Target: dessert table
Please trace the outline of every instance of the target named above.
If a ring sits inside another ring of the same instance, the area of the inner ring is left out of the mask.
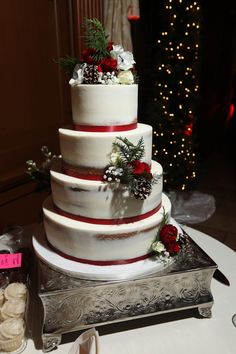
[[[171,313],[143,318],[136,319],[125,322],[117,323],[95,328],[99,334],[99,342],[100,350],[99,354],[144,354],[148,353],[157,354],[190,354],[235,354],[236,350],[236,328],[233,324],[232,319],[233,315],[236,314],[236,253],[225,245],[211,237],[186,226],[184,228],[194,241],[215,261],[219,268],[230,281],[230,287],[226,286],[213,278],[211,285],[211,289],[214,300],[211,318],[203,318],[196,312],[191,309],[187,316],[183,313]],[[40,308],[36,305],[35,312],[30,315],[33,319],[34,329],[32,330],[33,340],[29,339],[24,354],[31,354],[42,353],[42,344],[40,341],[40,319],[37,314],[36,309],[40,314]],[[55,353],[62,354],[68,353],[73,343],[82,332],[66,334]]]

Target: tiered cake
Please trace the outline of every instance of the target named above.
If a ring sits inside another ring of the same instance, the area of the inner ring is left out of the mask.
[[[54,348],[60,343],[62,334],[87,328],[132,319],[198,307],[200,315],[209,316],[213,301],[210,289],[210,282],[216,266],[182,230],[173,219],[170,224],[171,203],[163,193],[161,165],[152,160],[152,128],[145,124],[138,124],[137,117],[138,87],[134,80],[132,54],[124,51],[122,47],[109,45],[102,33],[99,23],[91,21],[91,25],[96,25],[92,32],[96,37],[96,29],[100,33],[93,45],[83,53],[83,63],[78,63],[74,69],[71,83],[73,129],[60,129],[59,134],[62,157],[58,165],[51,169],[51,184],[52,194],[43,205],[45,234],[40,226],[33,238],[33,245],[36,253],[43,262],[39,262],[39,294],[44,310],[42,330],[43,347],[46,352]],[[31,172],[40,172],[30,160]],[[105,40],[97,46],[101,38]],[[52,157],[48,162],[51,168]],[[184,257],[186,251],[188,256]]]
[[[101,266],[132,263],[150,257],[153,253],[152,244],[156,240],[164,215],[167,222],[170,216],[171,206],[169,199],[162,192],[162,168],[160,164],[152,160],[152,126],[137,123],[138,99],[138,86],[134,81],[133,66],[134,62],[133,55],[122,48],[108,43],[105,56],[100,60],[97,56],[99,49],[89,48],[83,53],[84,62],[75,66],[73,77],[70,81],[72,102],[73,129],[60,129],[59,134],[62,159],[62,163],[51,171],[51,182],[52,194],[45,202],[43,206],[45,231],[47,240],[51,248],[62,256],[79,262]],[[134,157],[129,158],[132,152]]]

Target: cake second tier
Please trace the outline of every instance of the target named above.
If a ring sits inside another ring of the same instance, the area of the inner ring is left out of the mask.
[[[149,165],[151,165],[152,150],[152,127],[145,124],[138,124],[137,128],[129,131],[113,132],[84,132],[65,129],[59,129],[60,146],[62,155],[63,165],[64,172],[69,175],[81,178],[90,179],[101,179],[104,173],[104,169],[109,163],[113,147],[113,143],[116,141],[117,137],[126,138],[132,143],[136,145],[142,137],[145,149],[145,152],[142,160]]]

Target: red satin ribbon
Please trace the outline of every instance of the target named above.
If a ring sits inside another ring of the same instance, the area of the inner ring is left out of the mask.
[[[137,128],[137,123],[134,123],[125,125],[109,126],[96,126],[86,125],[74,124],[74,130],[78,131],[91,132],[112,132],[125,131],[132,130]]]
[[[73,169],[63,166],[63,171],[65,174],[73,177],[87,180],[102,181],[102,175],[97,175],[93,173],[94,174],[82,174]]]
[[[77,178],[86,180],[103,181],[103,177],[104,171],[101,171],[101,174],[96,174],[95,172],[91,173],[92,174],[78,172],[77,170],[69,167],[65,167],[64,164],[62,167],[63,173],[69,176]],[[105,180],[104,182],[106,182]]]
[[[143,214],[131,217],[127,217],[114,219],[99,219],[81,216],[79,215],[75,215],[64,211],[59,208],[55,205],[54,206],[55,210],[61,215],[74,220],[79,221],[95,224],[108,225],[126,224],[142,220],[147,218],[151,216],[157,212],[161,207],[161,202],[157,207],[150,211]]]
[[[153,252],[149,253],[145,255],[129,259],[122,260],[106,261],[94,260],[90,260],[79,258],[65,254],[64,252],[58,250],[58,249],[51,245],[51,244],[48,240],[47,242],[48,244],[53,250],[55,252],[61,256],[65,258],[76,262],[93,265],[102,266],[119,265],[123,265],[132,263],[137,262],[141,260],[144,260],[151,257],[156,253]]]

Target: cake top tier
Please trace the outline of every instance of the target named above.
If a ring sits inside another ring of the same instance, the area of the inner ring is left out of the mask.
[[[68,58],[58,62],[68,68],[69,65],[69,71],[72,76],[69,82],[73,87],[81,84],[120,85],[130,85],[135,83],[135,73],[134,66],[135,62],[132,53],[124,50],[124,48],[120,45],[115,45],[111,42],[108,41],[108,36],[99,20],[95,19],[85,19],[85,38],[86,48],[82,53],[82,57],[80,61],[75,58]]]

